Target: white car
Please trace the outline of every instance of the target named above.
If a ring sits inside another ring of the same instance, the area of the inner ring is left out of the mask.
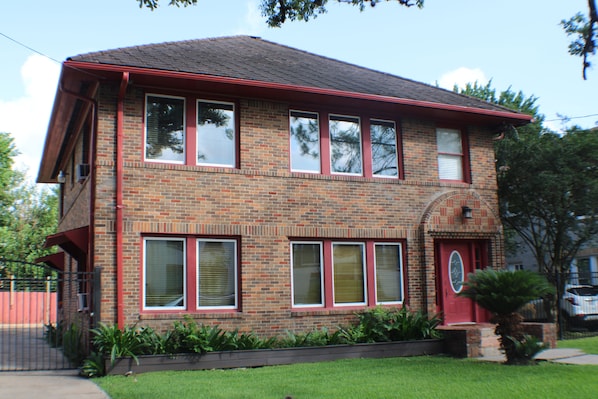
[[[575,326],[581,326],[586,327],[590,325],[598,325],[598,287],[587,285],[581,285],[577,286],[567,286],[561,302],[561,309],[568,322]]]

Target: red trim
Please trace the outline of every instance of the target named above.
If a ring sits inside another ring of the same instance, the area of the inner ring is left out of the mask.
[[[74,257],[79,263],[85,263],[87,258],[88,250],[89,226],[83,227],[66,231],[47,236],[44,247],[46,248],[57,245],[70,255]]]
[[[123,171],[124,167],[123,152],[123,141],[124,99],[129,81],[129,72],[123,72],[122,75],[117,106],[116,137],[116,204],[115,214],[116,245],[117,299],[117,327],[124,328],[124,291],[123,238]]]
[[[169,78],[211,83],[225,84],[248,87],[268,89],[281,91],[306,93],[335,96],[372,101],[376,101],[432,109],[470,113],[480,115],[512,119],[527,123],[533,120],[532,116],[506,111],[498,111],[417,100],[353,92],[348,92],[340,90],[300,86],[269,82],[200,74],[184,72],[167,71],[133,67],[72,61],[63,62],[64,68],[84,69],[98,71],[137,74],[143,76]]]
[[[65,263],[64,252],[59,252],[52,254],[48,255],[36,259],[34,263],[44,263],[57,270],[63,272]]]

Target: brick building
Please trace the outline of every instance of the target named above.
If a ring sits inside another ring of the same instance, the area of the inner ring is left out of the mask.
[[[468,300],[455,296],[468,272],[485,267],[504,267],[503,235],[498,213],[493,143],[507,126],[527,124],[531,118],[501,107],[438,88],[294,49],[253,37],[241,36],[138,46],[74,56],[64,62],[38,177],[39,183],[61,183],[61,213],[59,232],[48,239],[48,245],[58,245],[64,250],[52,259],[59,268],[91,271],[101,268],[101,288],[90,305],[96,321],[122,326],[136,324],[163,328],[187,315],[200,322],[269,335],[348,323],[355,311],[376,306],[405,306],[444,314],[446,324],[484,320],[485,315]]]

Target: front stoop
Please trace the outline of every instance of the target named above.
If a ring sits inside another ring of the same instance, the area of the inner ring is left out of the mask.
[[[482,357],[487,358],[499,358],[504,356],[500,350],[500,345],[498,340],[498,336],[494,333],[495,325],[490,323],[468,323],[443,326],[438,327],[445,334],[445,352],[453,356],[459,357],[478,358]],[[551,348],[556,347],[556,325],[553,323],[523,323],[523,327],[526,333],[537,337]]]
[[[479,323],[475,324],[458,324],[439,327],[443,332],[445,336],[445,351],[452,356],[473,358],[486,357],[494,357],[501,356],[499,345],[498,336],[494,333],[495,325],[487,323]]]

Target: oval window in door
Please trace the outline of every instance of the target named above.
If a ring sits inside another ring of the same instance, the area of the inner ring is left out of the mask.
[[[453,251],[450,256],[448,266],[449,270],[449,275],[451,286],[454,292],[458,293],[462,290],[465,277],[464,274],[464,268],[463,261],[458,251]]]

